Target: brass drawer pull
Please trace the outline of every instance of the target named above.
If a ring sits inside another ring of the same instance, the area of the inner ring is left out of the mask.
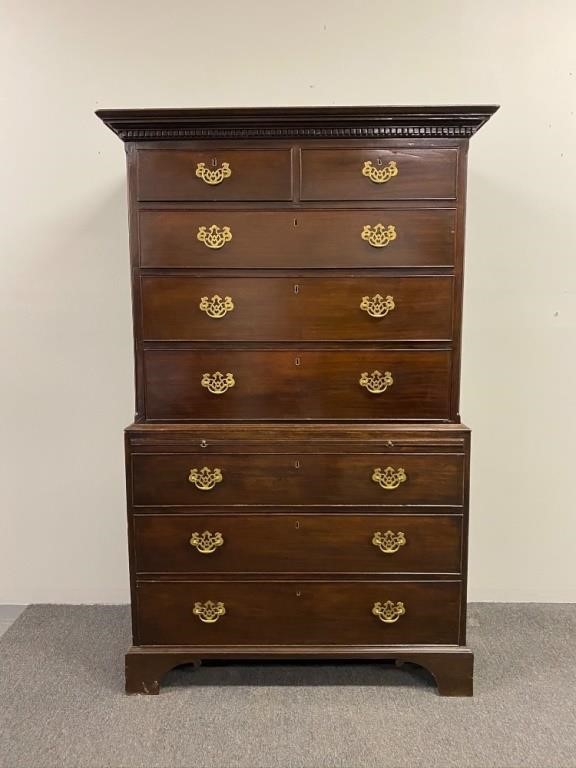
[[[195,602],[193,610],[193,614],[199,618],[203,623],[215,623],[222,616],[226,614],[225,604],[221,602],[214,602],[209,600],[203,603],[201,602]]]
[[[200,468],[202,469],[192,468],[188,478],[189,482],[194,484],[197,489],[204,491],[212,490],[216,484],[222,482],[223,478],[222,472],[219,468],[215,468],[212,470],[207,467]]]
[[[189,544],[196,548],[199,553],[204,554],[210,554],[216,551],[217,548],[223,545],[224,541],[222,534],[219,531],[213,534],[209,531],[205,531],[202,533],[196,532],[192,533]]]
[[[365,225],[361,233],[361,238],[369,243],[371,246],[380,248],[386,246],[391,242],[396,239],[397,235],[396,230],[394,225],[385,226],[381,223],[377,223],[375,226]]]
[[[379,294],[377,294],[371,298],[367,296],[362,297],[360,308],[368,313],[371,317],[378,318],[384,317],[391,311],[395,309],[395,304],[393,296],[388,295],[384,297]]]
[[[235,380],[232,373],[228,373],[224,374],[217,370],[214,374],[207,372],[202,375],[201,382],[201,386],[207,388],[210,393],[218,395],[225,393],[231,387],[235,386]]]
[[[206,167],[205,163],[202,162],[197,164],[196,169],[196,176],[204,181],[207,185],[219,185],[224,179],[229,178],[232,174],[229,163],[223,162],[220,168],[211,169]]]
[[[406,613],[406,610],[403,602],[396,602],[395,604],[389,600],[383,603],[379,602],[374,603],[372,610],[372,614],[378,617],[383,623],[395,623],[400,617]]]
[[[234,304],[230,296],[226,296],[222,298],[218,295],[213,295],[210,299],[206,296],[202,297],[199,306],[200,310],[204,311],[209,317],[218,319],[223,317],[234,309]]]
[[[197,239],[210,249],[219,249],[232,240],[232,233],[230,227],[228,226],[219,227],[218,225],[214,224],[209,227],[203,226],[198,227]]]
[[[366,176],[373,182],[379,184],[386,183],[391,179],[398,175],[398,169],[395,161],[391,161],[385,166],[381,167],[374,167],[371,160],[369,160],[364,162],[362,170],[362,175]]]
[[[399,532],[395,533],[389,530],[384,533],[378,531],[374,533],[372,540],[372,544],[379,548],[382,553],[389,554],[396,553],[400,548],[402,546],[406,545],[407,541],[404,532]]]
[[[392,377],[391,372],[387,371],[382,374],[380,371],[376,370],[369,374],[366,372],[361,373],[359,381],[360,386],[365,387],[371,394],[380,394],[386,391],[388,387],[392,386],[394,381]]]
[[[386,490],[393,490],[398,488],[403,483],[407,481],[407,474],[403,468],[396,469],[388,465],[384,470],[378,467],[373,469],[372,480]]]

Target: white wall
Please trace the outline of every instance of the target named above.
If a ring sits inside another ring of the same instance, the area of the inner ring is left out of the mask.
[[[463,420],[474,428],[470,582],[471,600],[576,601],[576,330],[576,146],[576,5],[570,0],[423,0],[416,2],[322,0],[205,2],[187,0],[159,3],[143,0],[0,0],[1,143],[0,416],[1,441],[0,602],[98,602],[127,600],[122,428],[132,420],[132,367],[123,144],[92,115],[96,108],[181,106],[502,103],[502,109],[471,143],[462,408]]]

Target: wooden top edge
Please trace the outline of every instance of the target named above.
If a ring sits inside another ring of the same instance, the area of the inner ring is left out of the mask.
[[[299,436],[303,437],[322,436],[365,434],[369,433],[386,440],[386,435],[392,433],[408,434],[434,433],[441,435],[469,433],[470,429],[462,423],[426,424],[389,424],[383,425],[371,423],[339,424],[308,424],[294,423],[281,425],[245,424],[237,425],[212,423],[206,424],[198,423],[176,424],[148,423],[138,422],[128,426],[125,431],[130,434],[138,433],[152,435],[184,435],[214,437],[220,434],[224,436],[240,433],[247,439],[256,435],[263,435],[272,442],[275,438],[283,439],[287,434],[291,437]]]
[[[321,138],[470,138],[500,107],[493,105],[479,106],[339,106],[305,107],[209,108],[187,109],[122,109],[98,110],[95,114],[124,141],[196,139]]]

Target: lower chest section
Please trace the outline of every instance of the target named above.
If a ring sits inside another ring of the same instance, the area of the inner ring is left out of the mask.
[[[178,426],[146,425],[128,432],[129,533],[131,549],[136,642],[141,645],[351,645],[428,644],[458,645],[462,640],[467,515],[468,431],[460,426],[378,428],[374,425],[280,427],[246,426]]]

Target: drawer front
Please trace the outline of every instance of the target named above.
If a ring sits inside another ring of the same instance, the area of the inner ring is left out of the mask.
[[[317,149],[303,150],[301,157],[301,200],[355,200],[370,201],[387,200],[452,199],[456,197],[457,149],[426,149],[422,150],[406,149],[389,150],[368,148],[364,149]]]
[[[274,341],[391,340],[451,340],[453,283],[452,276],[420,277],[349,277],[345,278],[289,277],[188,277],[171,275],[167,276],[145,276],[141,277],[142,293],[143,336],[145,340],[233,341],[238,340]]]
[[[392,506],[415,505],[446,507],[459,507],[463,504],[464,456],[458,453],[432,454],[411,453],[333,454],[254,453],[238,454],[191,452],[187,454],[134,454],[132,458],[132,493],[134,507],[189,506],[314,506],[319,505]]]
[[[454,265],[455,247],[455,211],[450,209],[434,210],[370,210],[360,211],[232,211],[143,211],[139,212],[140,258],[142,267],[201,268],[314,268],[339,267],[379,268],[386,267],[450,267]]]
[[[458,574],[460,570],[461,536],[461,520],[460,516],[368,515],[295,515],[291,514],[229,515],[137,515],[134,519],[134,535],[137,571],[141,573],[191,573],[195,572],[226,573],[240,572],[249,573],[445,573]]]
[[[259,581],[229,582],[207,581],[185,582],[141,582],[137,586],[138,644],[197,645],[231,645],[242,644],[265,645],[317,645],[458,644],[459,634],[460,582],[392,582],[388,581],[328,582],[265,582]]]
[[[451,352],[441,350],[363,351],[233,350],[148,350],[144,352],[146,403],[146,418],[154,420],[268,420],[317,419],[448,420],[450,413],[450,384]]]
[[[226,150],[218,147],[211,150],[194,151],[153,149],[139,151],[137,165],[137,193],[139,201],[254,201],[271,200],[286,201],[292,198],[291,150]]]

